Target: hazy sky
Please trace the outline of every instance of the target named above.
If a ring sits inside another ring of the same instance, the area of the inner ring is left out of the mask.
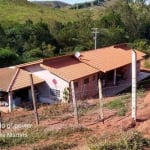
[[[86,2],[93,1],[91,0],[56,0],[59,1],[65,2],[71,4],[77,3],[84,2],[88,1]],[[30,1],[56,1],[54,0],[27,0]]]
[[[59,1],[65,2],[71,4],[83,2],[88,2],[93,0],[56,0]],[[56,1],[54,0],[27,0],[30,1]],[[147,3],[150,3],[150,0],[147,0]]]

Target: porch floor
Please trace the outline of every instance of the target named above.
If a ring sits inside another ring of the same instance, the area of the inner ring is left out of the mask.
[[[114,95],[119,93],[130,87],[131,87],[131,80],[123,80],[118,83],[120,84],[115,86],[105,87],[103,89],[103,96],[105,97],[114,96]],[[137,80],[139,82],[146,78],[150,76],[150,73],[144,72],[140,72],[140,73]]]

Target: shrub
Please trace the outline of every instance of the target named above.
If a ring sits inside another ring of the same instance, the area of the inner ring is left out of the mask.
[[[89,146],[90,150],[140,150],[146,148],[150,148],[150,139],[147,139],[142,136],[139,132],[134,131],[130,132],[132,131],[124,133],[126,132],[112,135],[110,135],[98,138],[95,137],[89,140]]]

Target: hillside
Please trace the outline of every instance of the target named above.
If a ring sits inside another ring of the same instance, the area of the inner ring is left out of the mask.
[[[69,6],[72,6],[68,4],[63,2],[57,1],[33,1],[33,3],[46,6],[53,8],[61,8]]]
[[[61,9],[51,9],[47,7],[31,3],[32,2],[28,2],[25,0],[20,1],[18,0],[0,0],[0,22],[5,25],[12,24],[17,22],[22,23],[20,22],[24,22],[29,19],[33,20],[35,22],[42,20],[48,23],[52,23],[54,21],[58,21],[63,22],[72,21],[76,19],[77,10]]]
[[[93,15],[96,16],[98,12],[111,4],[117,0],[111,0],[107,1],[104,3],[105,7],[103,6],[97,6],[99,7],[94,6],[93,9],[86,8],[86,9],[73,9],[65,8],[57,9],[51,8],[33,3],[29,2],[26,0],[0,0],[0,21],[2,25],[8,25],[13,24],[17,22],[21,23],[24,22],[29,19],[33,21],[33,22],[37,22],[41,20],[42,20],[47,23],[50,24],[55,21],[61,22],[66,23],[64,22],[72,21],[76,20],[78,15],[82,12],[86,12],[87,10],[87,9],[91,11],[95,14]]]

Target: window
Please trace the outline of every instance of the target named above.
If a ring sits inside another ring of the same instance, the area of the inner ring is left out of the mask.
[[[60,97],[60,90],[54,89],[50,89],[50,95],[57,97]]]
[[[84,79],[84,84],[88,84],[89,82],[89,78],[85,78],[87,79]]]
[[[75,88],[78,88],[78,82],[75,82],[74,85]]]

